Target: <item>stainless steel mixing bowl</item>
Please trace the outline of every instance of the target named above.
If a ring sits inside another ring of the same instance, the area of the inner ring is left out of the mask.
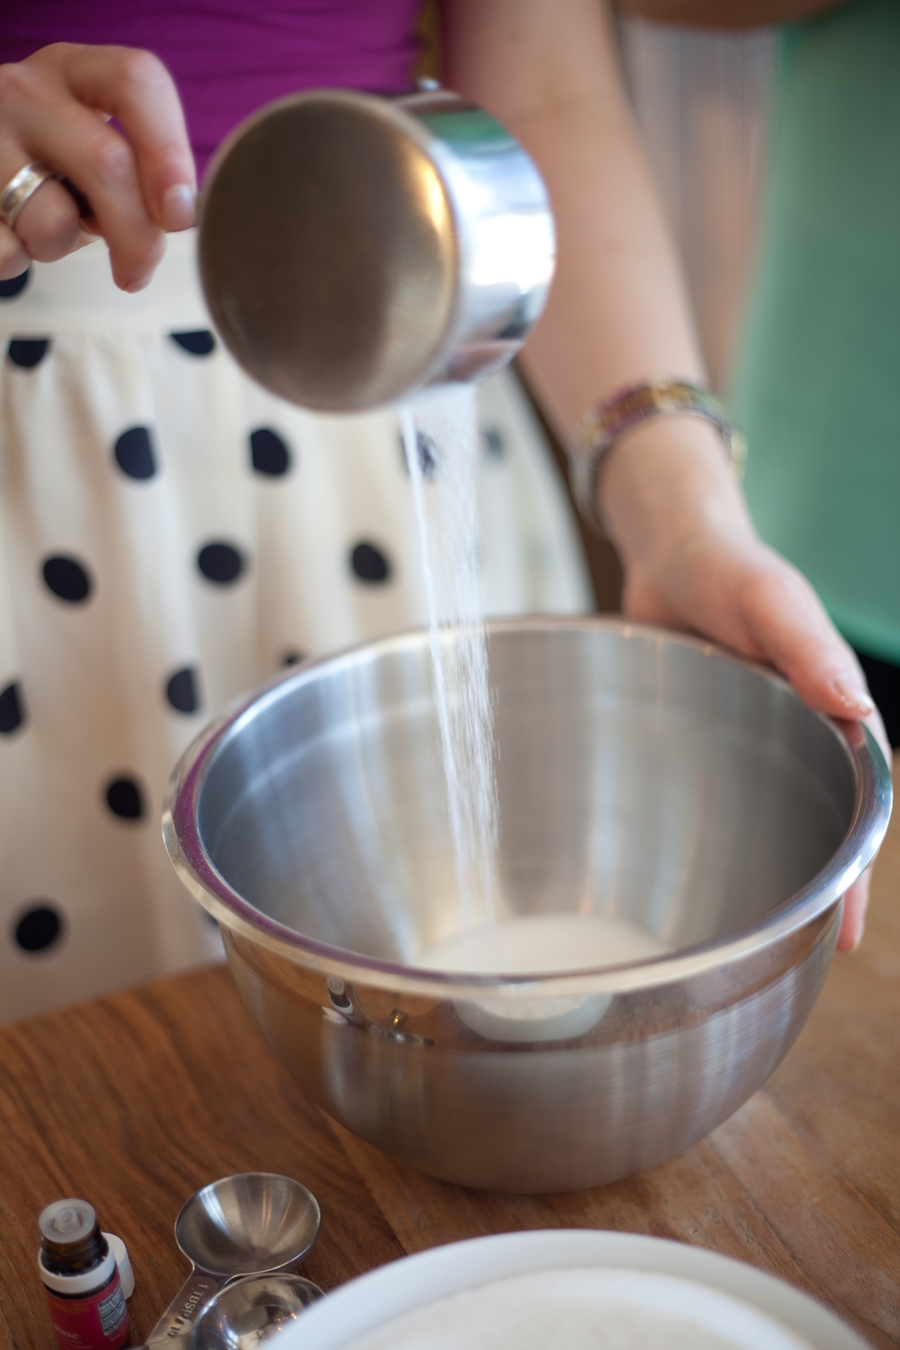
[[[873,857],[887,825],[892,791],[886,762],[865,729],[841,729],[808,709],[779,677],[697,640],[611,620],[530,620],[490,624],[490,676],[496,691],[502,895],[510,913],[577,912],[627,917],[673,950],[671,955],[605,969],[526,977],[456,976],[414,967],[416,953],[460,925],[426,633],[393,637],[285,674],[250,695],[198,738],[173,775],[164,823],[167,848],[188,888],[219,921],[239,989],[269,1041],[312,1099],[356,1134],[431,1175],[474,1186],[526,1193],[587,1186],[620,1178],[679,1152],[725,1120],[771,1073],[802,1029],[835,950],[842,894]],[[531,1038],[508,1039],[503,1026],[521,1019],[530,1013]]]

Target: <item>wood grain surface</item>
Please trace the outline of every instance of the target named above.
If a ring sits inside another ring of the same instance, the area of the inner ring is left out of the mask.
[[[302,1271],[326,1289],[405,1253],[480,1234],[531,1228],[582,1227],[614,1229],[670,1237],[738,1258],[782,1277],[826,1303],[878,1347],[900,1345],[900,822],[898,816],[876,867],[872,912],[864,944],[854,955],[838,956],[808,1025],[770,1082],[709,1138],[667,1163],[626,1181],[592,1191],[537,1197],[514,1197],[467,1190],[421,1176],[363,1144],[311,1106],[273,1056],[242,1008],[227,970],[216,968],[161,982],[0,1030],[0,1348],[14,1350],[55,1350],[36,1268],[37,1213],[60,1196],[82,1196],[94,1203],[103,1226],[126,1240],[136,1275],[132,1344],[143,1339],[188,1273],[173,1238],[173,1221],[183,1201],[201,1185],[231,1172],[259,1169],[295,1175],[315,1192],[324,1211],[321,1234]]]

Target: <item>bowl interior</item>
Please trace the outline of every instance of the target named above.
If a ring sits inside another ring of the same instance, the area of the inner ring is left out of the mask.
[[[497,700],[495,723],[501,830],[499,866],[503,914],[579,913],[625,917],[673,951],[744,929],[806,885],[834,854],[851,824],[857,794],[852,760],[837,729],[804,706],[783,682],[698,642],[610,622],[529,622],[490,627],[490,676]],[[258,699],[224,734],[207,762],[197,799],[197,822],[204,849],[228,884],[257,910],[306,936],[367,956],[414,964],[417,952],[460,928],[460,920],[427,635],[418,633],[388,640],[298,672]]]

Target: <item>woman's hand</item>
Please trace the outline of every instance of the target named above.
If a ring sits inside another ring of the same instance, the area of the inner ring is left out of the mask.
[[[77,187],[89,200],[93,218],[82,220],[74,198],[60,183],[49,179],[29,198],[11,228],[0,223],[0,280],[20,274],[32,260],[52,262],[102,235],[108,244],[115,283],[129,292],[145,288],[164,252],[164,232],[188,228],[194,222],[195,172],[181,107],[173,81],[162,63],[150,53],[130,48],[57,43],[42,49],[21,63],[0,66],[0,190],[28,163],[36,160]],[[113,117],[123,131],[110,124]]]
[[[660,419],[630,433],[612,451],[601,476],[601,502],[625,565],[624,611],[635,619],[697,633],[781,671],[808,705],[834,718],[866,721],[890,764],[892,752],[853,651],[834,629],[818,597],[802,575],[758,539],[749,521],[742,498],[727,474],[724,450],[717,432],[693,419]],[[846,895],[838,945],[841,950],[854,949],[862,935],[871,879],[867,870]]]

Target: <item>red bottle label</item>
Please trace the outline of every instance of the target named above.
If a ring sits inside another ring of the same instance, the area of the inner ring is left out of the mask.
[[[130,1331],[130,1321],[117,1269],[107,1283],[98,1290],[80,1297],[62,1296],[45,1287],[45,1292],[58,1343],[62,1350],[118,1350],[128,1338]]]

